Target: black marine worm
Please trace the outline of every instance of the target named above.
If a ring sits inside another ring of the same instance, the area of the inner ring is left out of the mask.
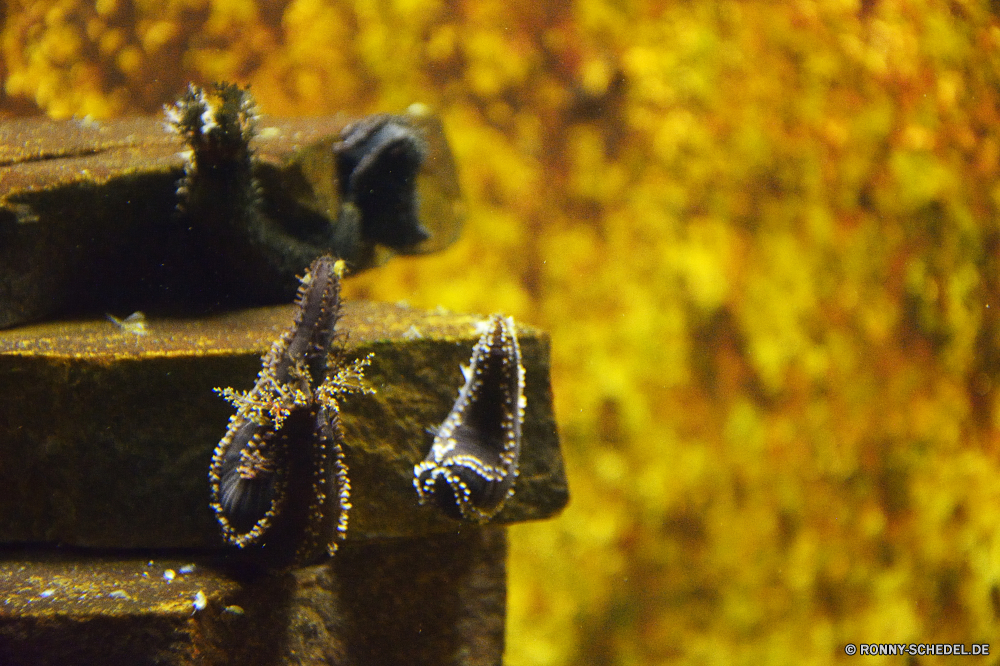
[[[450,517],[481,523],[493,517],[513,493],[518,470],[522,422],[526,405],[524,394],[524,372],[513,320],[494,314],[486,322],[485,331],[474,348],[469,367],[463,367],[465,382],[451,411],[437,430],[428,457],[414,468],[414,482],[421,504],[433,501]]]
[[[228,389],[215,389],[238,408],[215,451],[209,473],[211,504],[227,542],[241,549],[257,548],[260,561],[270,566],[286,566],[313,561],[325,551],[332,554],[346,533],[350,503],[350,486],[344,458],[338,399],[351,392],[370,392],[361,383],[364,368],[370,357],[345,365],[336,329],[340,311],[340,277],[344,264],[326,255],[315,260],[302,278],[293,323],[274,343],[264,358],[255,386],[245,393]]]
[[[255,102],[249,92],[233,84],[217,83],[208,91],[192,84],[175,105],[165,107],[168,128],[184,139],[188,149],[182,154],[185,160],[185,176],[178,184],[179,209],[192,211],[202,218],[207,215],[222,218],[215,223],[226,223],[258,214],[259,189],[253,175],[253,155],[250,143],[255,134],[259,116]]]

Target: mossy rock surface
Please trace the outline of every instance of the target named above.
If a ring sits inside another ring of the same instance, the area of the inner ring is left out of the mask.
[[[500,663],[504,645],[506,530],[500,526],[421,538],[346,544],[329,563],[260,576],[237,571],[218,558],[109,556],[91,557],[77,553],[8,551],[9,560],[0,559],[0,662],[6,666],[96,666],[115,665],[202,666],[356,665],[443,666],[491,666]]]
[[[259,368],[259,358],[292,319],[291,306],[244,310],[214,318],[148,321],[146,335],[136,335],[106,320],[47,324],[0,332],[0,457],[6,462],[0,469],[0,513],[8,518],[0,526],[0,543],[52,543],[101,548],[223,548],[217,525],[209,506],[207,472],[213,448],[224,433],[232,408],[211,390],[216,387],[251,388]],[[353,502],[347,540],[416,536],[455,531],[458,526],[432,506],[420,507],[412,484],[413,466],[427,455],[432,437],[428,432],[445,418],[462,382],[461,365],[468,362],[482,317],[424,312],[397,305],[347,302],[340,328],[345,333],[348,359],[375,352],[365,377],[375,394],[349,397],[341,407]],[[492,522],[502,524],[545,518],[559,513],[569,498],[552,406],[548,336],[534,328],[518,328],[526,377],[527,412],[524,420],[520,472],[514,495]]]

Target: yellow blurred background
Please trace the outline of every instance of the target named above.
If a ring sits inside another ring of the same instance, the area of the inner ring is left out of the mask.
[[[440,255],[398,260],[349,281],[346,295],[472,312],[503,312],[551,332],[555,403],[570,475],[572,502],[560,519],[512,528],[507,663],[511,666],[686,664],[823,664],[842,661],[846,642],[986,642],[1000,655],[1000,444],[998,429],[1000,241],[1000,3],[968,0],[687,1],[673,0],[268,0],[8,0],[2,35],[0,116],[44,112],[58,118],[157,112],[191,81],[248,83],[265,114],[396,111],[422,101],[442,114],[458,163],[470,214],[461,241]],[[944,663],[946,658],[920,657],[905,664]],[[867,664],[902,663],[894,658],[863,658]]]

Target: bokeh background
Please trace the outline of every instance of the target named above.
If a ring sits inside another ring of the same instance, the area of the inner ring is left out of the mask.
[[[481,313],[501,311],[551,332],[556,406],[571,479],[572,504],[559,519],[512,529],[507,663],[513,666],[681,664],[821,664],[842,661],[845,642],[987,642],[1000,655],[1000,442],[998,435],[1000,239],[1000,2],[962,0],[564,0],[6,0],[2,31],[0,115],[108,116],[157,112],[190,82],[228,80],[250,85],[264,112],[279,115],[397,111],[419,100],[440,111],[455,152],[470,213],[462,240],[440,255],[399,260],[350,281],[346,295]],[[865,658],[866,663],[903,663],[896,658]],[[920,658],[907,664],[944,663],[944,658]]]

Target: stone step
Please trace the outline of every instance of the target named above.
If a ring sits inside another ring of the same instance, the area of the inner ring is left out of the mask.
[[[18,551],[0,561],[0,664],[7,666],[278,666],[494,666],[501,663],[504,641],[506,528],[486,527],[424,537],[348,543],[326,564],[262,576],[242,577],[215,559],[163,557],[60,555],[52,552]]]
[[[188,165],[185,154],[191,147],[164,126],[165,116],[124,118],[99,122],[34,118],[4,120],[0,129],[0,328],[97,313],[116,308],[170,307],[185,312],[219,302],[244,307],[290,302],[298,285],[295,276],[315,257],[328,252],[349,261],[353,273],[379,265],[395,253],[424,253],[443,249],[458,237],[465,214],[454,163],[440,120],[425,111],[396,117],[423,137],[427,154],[417,179],[421,225],[432,237],[414,246],[399,247],[382,233],[379,240],[363,236],[349,244],[332,242],[326,230],[339,229],[343,202],[334,149],[350,119],[342,115],[292,118],[259,117],[252,142],[254,186],[262,201],[259,210],[242,210],[225,233],[218,233],[220,221],[206,214],[187,216],[178,213],[184,206],[178,187]],[[233,195],[223,189],[211,200],[222,205]],[[235,278],[238,289],[225,283]]]
[[[143,336],[108,321],[53,323],[0,331],[0,488],[0,544],[45,543],[105,549],[225,548],[208,501],[207,472],[213,449],[224,433],[233,408],[211,390],[215,387],[251,388],[259,368],[259,358],[291,320],[291,305],[241,311],[211,318],[148,321]],[[347,538],[350,542],[455,532],[456,523],[431,506],[419,506],[413,484],[413,466],[427,455],[432,437],[427,433],[445,418],[463,382],[460,365],[468,362],[482,317],[419,311],[398,305],[348,301],[341,324],[349,358],[375,353],[365,379],[376,393],[348,397],[341,406],[353,502]],[[519,475],[513,496],[492,522],[497,525],[551,517],[567,503],[568,492],[552,408],[547,335],[529,326],[517,328],[526,372],[526,404]]]
[[[253,309],[202,319],[150,319],[140,328],[106,320],[52,323],[0,332],[0,516],[0,665],[179,665],[493,665],[501,663],[504,645],[506,524],[555,516],[569,499],[552,407],[547,335],[528,326],[518,326],[527,401],[515,493],[489,525],[479,526],[450,520],[434,506],[419,506],[413,484],[413,466],[427,455],[432,438],[428,430],[442,423],[456,397],[483,317],[417,311],[398,304],[346,303],[342,320],[348,360],[375,353],[364,377],[375,394],[348,396],[341,408],[353,502],[346,542],[327,563],[286,571],[253,570],[224,543],[209,505],[207,471],[214,447],[224,433],[232,408],[211,390],[215,387],[251,388],[260,366],[260,357],[292,320],[292,306]]]

